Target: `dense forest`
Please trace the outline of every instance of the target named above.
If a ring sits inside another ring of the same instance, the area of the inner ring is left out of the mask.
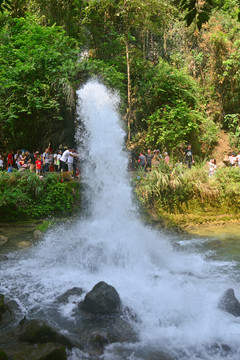
[[[240,75],[239,4],[237,0],[174,1],[168,0],[0,0],[0,151],[23,149],[41,150],[50,143],[54,149],[60,145],[70,145],[74,142],[75,116],[75,90],[91,76],[97,76],[108,86],[119,91],[122,101],[120,110],[126,125],[128,144],[145,150],[147,147],[165,149],[176,153],[190,141],[193,145],[195,153],[202,157],[207,156],[217,143],[219,134],[224,131],[228,133],[230,146],[234,149],[239,146],[240,132]]]

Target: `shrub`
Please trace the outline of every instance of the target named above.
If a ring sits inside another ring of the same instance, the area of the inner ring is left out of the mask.
[[[28,172],[22,173],[16,172],[9,174],[1,171],[0,176],[0,215],[2,220],[11,220],[17,218],[24,218],[29,217],[34,218],[45,217],[51,215],[60,215],[67,214],[71,211],[76,195],[76,199],[80,191],[80,185],[71,181],[65,182],[61,182],[61,174],[52,173],[54,174],[49,173],[47,177],[41,179],[34,174]]]

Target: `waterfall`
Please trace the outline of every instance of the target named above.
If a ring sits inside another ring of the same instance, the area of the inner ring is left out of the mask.
[[[140,221],[137,209],[133,201],[132,190],[127,172],[128,159],[124,147],[125,132],[118,111],[119,97],[97,81],[91,80],[77,91],[78,103],[78,114],[84,126],[77,132],[82,144],[79,150],[82,164],[82,181],[86,185],[87,201],[91,204],[88,215],[76,221],[64,223],[49,231],[37,245],[24,251],[10,254],[8,263],[1,265],[1,290],[16,300],[25,314],[44,316],[52,321],[51,310],[56,297],[74,286],[82,287],[87,293],[98,281],[104,281],[116,287],[123,304],[133,310],[139,321],[133,325],[138,333],[140,341],[137,345],[125,344],[132,352],[131,359],[149,359],[143,355],[146,348],[156,349],[160,348],[170,352],[179,360],[208,359],[223,359],[240,360],[239,338],[240,320],[219,310],[217,306],[219,299],[227,288],[233,287],[238,297],[240,291],[234,271],[234,263],[213,261],[189,249],[174,252],[170,235],[147,227]],[[67,323],[74,321],[72,313],[77,304],[73,304],[58,309],[61,319],[59,326],[64,330],[64,318]],[[127,359],[117,355],[117,346],[111,345],[106,350],[104,359]],[[219,350],[222,344],[227,344],[232,350],[227,355]],[[137,355],[137,346],[141,350],[141,356]],[[211,344],[215,344],[215,350],[209,348]],[[80,359],[72,354],[70,359]]]

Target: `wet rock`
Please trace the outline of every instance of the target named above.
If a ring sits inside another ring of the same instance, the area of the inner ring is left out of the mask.
[[[7,301],[6,302],[5,298],[3,294],[0,294],[0,323],[2,327],[9,324],[11,322],[15,320],[17,312],[20,312],[19,306],[15,300]]]
[[[33,320],[28,321],[23,324],[20,329],[20,332],[18,338],[21,341],[25,341],[32,344],[41,344],[50,342],[60,344],[65,346],[71,349],[74,345],[73,344],[69,339],[64,336],[60,334],[54,329],[44,322],[40,320],[33,319]]]
[[[17,244],[17,245],[19,248],[23,248],[31,246],[31,242],[29,241],[22,241]]]
[[[43,235],[43,233],[39,230],[38,229],[34,231],[33,234],[34,239],[38,239],[42,237]]]
[[[134,358],[144,360],[176,360],[176,358],[167,353],[163,350],[159,349],[158,350],[149,348],[149,346],[147,347],[143,347],[137,343],[137,344],[134,345],[129,347],[129,344],[117,344],[113,347],[110,347],[105,350],[106,358],[108,358],[108,357],[112,359],[116,358],[123,359],[128,359],[132,358],[132,354],[134,353]]]
[[[79,308],[84,311],[89,312],[93,314],[108,315],[117,314],[120,310],[120,298],[118,293],[113,286],[109,285],[103,281],[98,283],[97,283],[89,293],[87,293],[83,302],[79,303]]]
[[[4,295],[2,294],[0,294],[0,313],[4,312],[5,310],[6,305],[5,307],[5,302]]]
[[[64,303],[68,303],[70,295],[71,296],[80,296],[84,293],[83,289],[77,287],[73,287],[73,288],[68,290],[63,294],[62,295],[57,297],[57,301]]]
[[[12,356],[11,357],[12,360],[67,360],[67,356],[65,348],[62,346],[57,345],[50,343],[46,343],[48,344],[43,344],[35,346],[31,348],[28,348],[22,351],[17,352],[17,353]]]
[[[231,354],[231,349],[227,344],[223,344],[213,343],[215,344],[211,344],[208,349],[208,353],[212,356],[217,357],[215,356],[219,356],[219,358],[223,358],[229,355],[230,352]]]
[[[8,259],[8,257],[6,255],[0,254],[0,262],[3,261],[7,261]]]
[[[6,236],[0,235],[0,246],[1,246],[7,243],[8,242],[8,238]]]
[[[132,321],[136,323],[140,323],[141,321],[137,314],[131,309],[129,307],[125,307],[123,310],[123,315],[125,319]]]
[[[240,304],[238,300],[236,299],[235,294],[233,289],[228,289],[224,294],[220,300],[218,306],[218,308],[233,315],[237,317],[240,316]]]
[[[85,351],[91,354],[102,354],[104,350],[105,346],[114,343],[122,343],[126,342],[131,343],[135,343],[138,339],[136,333],[133,329],[129,323],[120,317],[116,316],[111,317],[109,316],[103,316],[96,318],[88,319],[82,327],[78,330],[79,338],[79,342],[84,350]]]

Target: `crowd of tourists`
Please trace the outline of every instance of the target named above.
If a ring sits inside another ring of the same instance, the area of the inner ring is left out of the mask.
[[[149,171],[151,171],[152,167],[158,167],[159,164],[163,164],[168,165],[170,160],[168,153],[165,151],[162,156],[159,149],[151,151],[149,148],[147,152],[145,155],[141,153],[140,153],[138,161],[139,167],[148,172]],[[194,163],[193,153],[191,144],[187,145],[187,149],[183,151],[184,156],[185,164],[188,168],[191,168]],[[181,164],[183,163],[179,163],[177,164]]]
[[[27,150],[19,150],[14,154],[11,150],[7,155],[3,157],[0,154],[0,170],[5,170],[10,173],[14,171],[14,169],[20,171],[24,171],[28,169],[32,172],[36,172],[36,176],[42,177],[50,171],[61,172],[70,172],[72,177],[75,177],[79,175],[79,155],[75,149],[70,148],[66,149],[62,149],[54,151],[49,147],[42,153],[38,152],[40,151],[30,152]]]
[[[168,166],[170,162],[169,154],[165,151],[162,155],[159,149],[151,151],[150,148],[146,154],[140,153],[138,160],[138,164],[140,168],[147,172],[150,172],[152,168],[156,168],[161,164]],[[192,148],[191,144],[188,144],[187,148],[182,152],[183,158],[183,162],[178,161],[175,166],[181,166],[185,165],[187,168],[191,169],[194,164],[194,160]],[[229,155],[225,164],[231,167],[240,167],[240,150],[237,156],[234,152],[229,153]],[[217,164],[216,159],[213,158],[207,163],[209,171],[209,176],[213,176],[215,173],[217,168]]]

